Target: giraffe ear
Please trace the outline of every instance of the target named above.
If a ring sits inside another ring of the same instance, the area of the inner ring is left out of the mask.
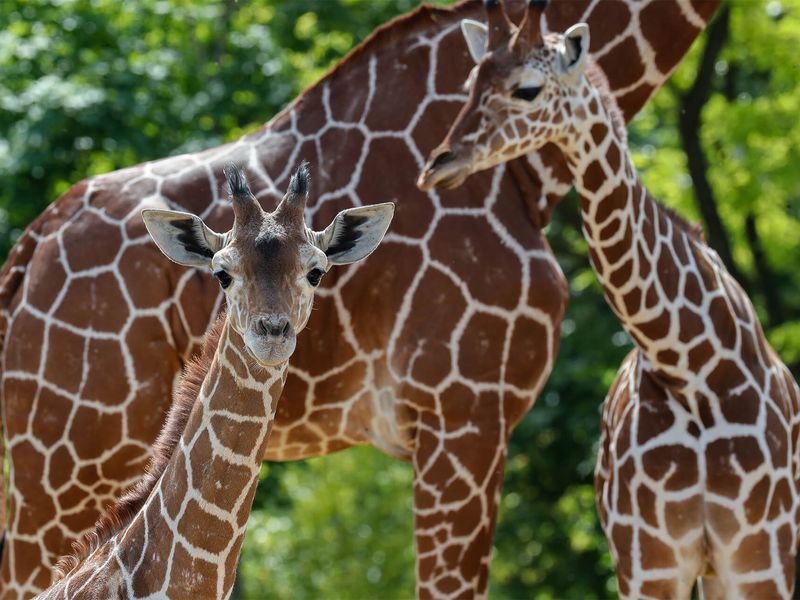
[[[188,213],[168,210],[146,209],[142,211],[142,217],[148,232],[159,248],[169,259],[184,266],[201,267],[209,267],[214,254],[224,245],[224,236],[216,233],[206,226],[198,216]]]
[[[475,20],[465,19],[460,22],[461,29],[467,44],[469,52],[475,63],[479,63],[486,51],[487,34],[488,30],[486,25]]]
[[[375,250],[382,240],[392,220],[394,213],[394,203],[385,203],[354,208],[344,210],[337,214],[332,223],[322,232],[312,234],[316,244],[327,255],[329,263],[334,265],[343,264],[349,264],[365,258]]]
[[[569,28],[564,35],[563,46],[559,50],[560,65],[562,73],[562,77],[573,79],[579,77],[583,72],[585,68],[589,51],[590,38],[588,25],[585,23],[578,23]]]

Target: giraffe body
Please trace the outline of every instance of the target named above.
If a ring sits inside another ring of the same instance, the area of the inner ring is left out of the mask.
[[[306,229],[303,212],[310,180],[305,162],[289,183],[289,191],[273,213],[265,213],[252,195],[243,172],[232,165],[225,168],[235,216],[233,228],[225,234],[217,234],[194,215],[176,211],[146,210],[141,214],[152,237],[165,255],[180,265],[210,268],[225,292],[227,309],[206,337],[201,358],[192,363],[181,380],[167,425],[157,440],[157,453],[145,477],[99,520],[93,533],[80,540],[76,553],[57,564],[55,582],[40,598],[228,598],[233,587],[239,554],[258,481],[260,468],[298,334],[308,322],[315,289],[331,265],[355,263],[370,254],[382,239],[395,211],[391,203],[342,211],[322,233]]]
[[[381,29],[269,124],[233,144],[137,166],[81,182],[54,203],[24,234],[7,262],[0,287],[4,331],[2,401],[10,465],[10,505],[2,563],[2,597],[30,597],[48,584],[51,565],[119,494],[142,474],[167,410],[178,371],[195,350],[222,302],[218,286],[207,274],[173,266],[151,244],[138,215],[142,208],[179,208],[200,215],[210,226],[224,231],[232,221],[231,206],[220,196],[220,166],[231,159],[246,164],[258,201],[273,207],[294,163],[306,157],[318,165],[315,200],[305,210],[309,222],[327,221],[341,209],[386,200],[398,202],[393,231],[369,261],[323,278],[310,325],[317,335],[299,339],[264,458],[284,461],[327,454],[357,444],[369,444],[414,464],[418,595],[423,596],[483,596],[486,591],[492,539],[508,435],[533,403],[552,366],[567,294],[563,276],[540,229],[555,203],[569,188],[570,174],[560,154],[551,148],[470,179],[458,192],[419,192],[412,182],[426,151],[437,142],[465,96],[460,88],[471,64],[458,27],[462,17],[481,18],[479,2],[466,2],[451,9],[423,7]],[[614,2],[552,4],[545,19],[555,29],[581,18],[607,34],[593,46],[629,119],[665,79],[715,10],[717,2]],[[619,58],[629,48],[637,48],[638,60]],[[372,309],[357,320],[351,315],[365,304]],[[521,15],[522,2],[510,7]]]
[[[588,60],[589,27],[578,23],[563,35],[542,37],[539,28],[540,2],[534,2],[519,28],[509,25],[497,3],[487,3],[489,28],[465,23],[465,34],[480,62],[470,77],[470,98],[439,149],[435,150],[420,178],[421,187],[457,185],[471,173],[553,142],[564,153],[581,200],[583,228],[592,264],[611,307],[637,345],[623,365],[605,403],[596,479],[599,512],[616,564],[620,595],[632,598],[689,598],[697,577],[711,597],[792,598],[798,525],[800,393],[787,368],[768,344],[749,299],[696,229],[652,199],[638,178],[629,153],[623,120],[601,71]]]

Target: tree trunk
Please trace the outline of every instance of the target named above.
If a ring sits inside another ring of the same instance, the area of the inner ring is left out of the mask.
[[[768,264],[766,258],[756,226],[756,219],[753,213],[748,213],[745,220],[745,234],[752,252],[759,286],[762,290],[768,315],[768,327],[775,327],[785,320],[783,309],[778,290],[775,276]]]
[[[719,215],[707,175],[708,164],[702,148],[700,139],[701,121],[701,112],[711,93],[715,63],[728,38],[729,26],[729,6],[725,4],[706,31],[706,43],[694,82],[689,90],[680,96],[679,129],[683,147],[687,158],[689,171],[692,179],[695,199],[706,226],[708,242],[718,253],[732,276],[740,282],[745,288],[750,287],[733,260],[730,242]]]

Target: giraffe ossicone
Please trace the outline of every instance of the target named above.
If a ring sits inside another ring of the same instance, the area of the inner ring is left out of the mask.
[[[151,236],[167,257],[184,266],[211,268],[225,293],[228,307],[206,337],[202,355],[185,371],[166,425],[155,445],[157,450],[146,476],[101,517],[94,530],[78,543],[76,553],[58,562],[53,585],[41,594],[40,598],[227,598],[232,590],[238,558],[260,471],[260,467],[286,377],[295,337],[304,327],[310,315],[315,289],[330,266],[355,262],[368,256],[383,239],[394,213],[394,204],[387,203],[341,211],[323,233],[306,228],[303,213],[309,186],[308,166],[304,162],[289,182],[288,191],[274,212],[267,213],[260,208],[241,170],[231,164],[224,168],[235,216],[233,228],[225,234],[216,234],[196,215],[177,211],[145,209],[141,214]]]
[[[597,505],[614,559],[620,596],[627,598],[689,598],[697,581],[705,598],[791,598],[794,594],[796,545],[800,523],[800,390],[789,371],[768,343],[749,298],[694,227],[654,200],[641,183],[629,152],[624,121],[604,75],[588,56],[589,27],[579,23],[560,35],[536,35],[529,27],[539,22],[540,4],[532,3],[520,28],[508,26],[495,3],[487,3],[488,27],[465,23],[462,29],[477,64],[469,79],[469,98],[441,145],[433,151],[417,182],[421,188],[457,186],[470,175],[552,143],[564,154],[581,200],[582,222],[592,264],[609,304],[637,346],[626,358],[605,401],[596,476]]]

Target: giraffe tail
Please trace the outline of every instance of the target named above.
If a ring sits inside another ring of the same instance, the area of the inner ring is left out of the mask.
[[[46,211],[32,222],[16,242],[0,272],[0,426],[0,474],[0,559],[2,559],[6,538],[7,512],[8,496],[7,492],[8,484],[7,470],[10,466],[10,457],[6,456],[6,443],[7,431],[5,417],[5,408],[6,400],[3,392],[5,388],[3,374],[6,361],[5,352],[5,344],[11,315],[12,305],[21,289],[28,266],[35,252],[47,212]]]

